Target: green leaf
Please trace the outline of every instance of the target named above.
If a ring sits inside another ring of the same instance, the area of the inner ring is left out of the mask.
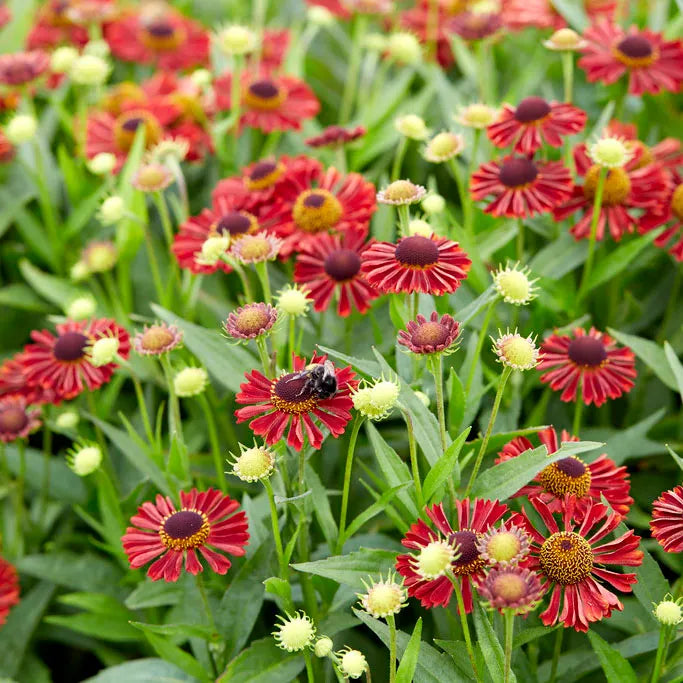
[[[500,643],[486,613],[477,601],[474,601],[474,607],[473,614],[475,627],[477,635],[477,643],[480,647],[489,672],[493,681],[502,681],[504,678],[504,655],[503,648]],[[510,681],[516,681],[515,673],[510,671]]]
[[[624,657],[592,629],[587,634],[604,672],[608,683],[637,683],[637,677],[632,667]]]
[[[442,485],[448,480],[457,464],[459,455],[472,427],[467,427],[448,448],[428,473],[423,483],[423,494],[426,501],[429,501],[439,490]],[[455,485],[459,484],[456,480]]]
[[[267,637],[252,643],[250,647],[244,650],[234,659],[229,663],[224,673],[217,679],[216,683],[291,683],[305,666],[303,657],[299,654],[288,655],[277,647],[272,637]]]
[[[172,644],[164,638],[147,630],[144,631],[145,636],[152,647],[157,653],[161,657],[197,679],[208,683],[212,679],[209,675],[195,658],[180,648]]]
[[[54,585],[46,581],[38,584],[27,593],[22,595],[19,604],[13,607],[10,611],[7,621],[0,630],[0,675],[12,679],[17,674],[30,640],[46,609],[54,592]]]
[[[144,583],[139,584],[131,594],[125,599],[124,604],[131,610],[136,610],[154,607],[173,605],[178,604],[182,596],[183,588],[176,583],[154,582],[146,579]]]
[[[54,312],[54,308],[45,302],[45,301],[35,294],[34,290],[22,283],[14,283],[0,288],[0,306],[5,306],[17,309],[40,313],[47,313]]]
[[[562,16],[573,29],[580,33],[584,31],[589,25],[589,20],[581,4],[577,3],[573,0],[551,0],[554,7]]]
[[[104,669],[95,676],[87,679],[82,683],[195,683],[198,679],[189,675],[171,663],[158,658],[146,658],[127,662]]]
[[[493,499],[503,500],[511,496],[528,483],[545,467],[563,458],[596,449],[604,444],[597,442],[583,441],[585,442],[564,442],[555,453],[548,455],[545,445],[523,453],[516,457],[487,469],[478,476],[473,488],[472,496]]]
[[[447,423],[450,430],[454,431],[459,429],[463,421],[465,412],[466,398],[463,385],[458,375],[451,367],[447,384],[450,385]]]
[[[176,638],[179,636],[178,642],[183,642],[192,637],[200,638],[206,641],[215,641],[220,637],[212,629],[206,626],[195,624],[149,624],[135,621],[131,621],[130,625],[136,629],[145,633],[151,633],[171,638]]]
[[[620,465],[629,458],[641,456],[648,450],[656,452],[663,452],[662,444],[647,439],[646,436],[650,429],[662,419],[666,413],[666,409],[662,408],[641,421],[624,429],[615,431],[613,436],[608,438],[603,449],[616,464]]]
[[[678,391],[677,383],[665,353],[663,349],[653,341],[619,331],[608,327],[607,332],[621,343],[631,348],[638,358],[644,362],[665,385],[674,391]]]
[[[682,400],[683,400],[683,365],[677,356],[673,348],[668,341],[664,341],[664,350],[666,358],[673,373],[678,390]]]
[[[469,304],[457,312],[454,317],[460,322],[463,327],[472,320],[492,302],[500,296],[493,286],[489,286],[482,294]]]
[[[77,614],[63,615],[49,615],[44,618],[43,622],[65,628],[84,635],[110,642],[128,642],[140,639],[140,634],[129,624],[128,620],[100,614],[82,612]]]
[[[350,523],[344,534],[343,542],[345,542],[350,538],[367,522],[385,509],[387,505],[397,494],[397,493],[413,483],[412,480],[403,483],[384,492],[381,497],[362,512]]]
[[[676,454],[667,443],[665,446],[677,465],[678,465],[681,470],[683,470],[683,458]]]
[[[331,550],[333,549],[338,533],[337,525],[331,510],[327,490],[321,482],[315,470],[307,462],[305,470],[305,482],[311,487],[313,503],[313,509],[326,541]]]
[[[83,294],[83,290],[76,287],[66,280],[45,273],[31,264],[29,261],[24,259],[20,262],[19,266],[23,276],[35,291],[43,297],[54,304],[62,310],[65,305],[73,299]]]
[[[375,576],[379,573],[385,573],[393,569],[397,553],[386,550],[360,548],[360,550],[343,555],[329,557],[325,559],[291,565],[295,570],[324,577],[360,590],[364,588],[362,580],[367,580],[369,575]]]
[[[413,677],[417,665],[421,642],[422,622],[421,616],[417,621],[411,637],[400,661],[400,664],[396,673],[396,683],[412,683]]]
[[[514,636],[513,643],[513,651],[528,643],[545,636],[559,628],[564,628],[563,624],[558,624],[552,627],[542,626],[527,628]]]
[[[151,308],[158,317],[170,324],[174,324],[184,331],[183,341],[186,347],[198,358],[211,374],[218,381],[231,391],[237,392],[246,372],[257,366],[257,360],[241,346],[231,345],[223,338],[219,332],[207,329],[180,318],[175,314],[155,304],[151,304]]]
[[[361,359],[347,355],[325,346],[318,345],[319,350],[331,358],[339,360],[351,366],[362,373],[371,377],[377,377],[380,373],[379,365],[374,361],[366,359]]]

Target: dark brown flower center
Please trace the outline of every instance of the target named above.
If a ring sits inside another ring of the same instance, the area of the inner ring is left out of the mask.
[[[308,412],[317,406],[318,400],[308,385],[308,381],[306,377],[297,377],[297,373],[289,373],[284,375],[276,381],[271,390],[271,401],[276,409],[289,414],[299,414]]]
[[[629,35],[620,41],[617,45],[617,49],[629,58],[639,59],[651,56],[653,49],[652,45],[645,37],[638,35]]]
[[[174,26],[169,22],[163,19],[159,19],[145,25],[148,33],[156,38],[165,38],[172,37],[175,31]]]
[[[284,90],[273,81],[269,79],[263,79],[252,82],[248,86],[244,94],[244,101],[247,106],[253,109],[265,111],[273,110],[278,108],[284,99],[285,94]]]
[[[330,277],[337,281],[341,282],[352,279],[359,271],[361,266],[361,260],[359,255],[354,250],[342,248],[330,253],[325,259],[324,264],[324,270]]]
[[[508,187],[514,188],[524,186],[534,181],[538,174],[538,169],[530,160],[523,157],[515,157],[503,163],[500,170],[499,179],[502,184]]]
[[[134,117],[126,120],[122,123],[121,128],[126,131],[131,133],[136,131],[139,126],[145,122],[145,119],[141,117]]]
[[[453,572],[457,575],[469,575],[474,573],[481,569],[485,564],[477,547],[477,533],[470,529],[463,529],[450,535],[448,539],[449,544],[455,548],[457,557],[454,561],[452,566]]]
[[[263,161],[255,164],[249,175],[250,180],[255,181],[262,180],[274,172],[278,167],[275,162]]]
[[[182,551],[199,547],[204,544],[210,533],[210,526],[207,516],[200,511],[183,509],[170,515],[163,520],[159,533],[162,541],[167,548],[178,551]]]
[[[53,348],[53,355],[58,360],[67,362],[79,360],[85,356],[85,349],[88,343],[88,338],[84,335],[78,332],[67,332],[59,336]]]
[[[413,235],[402,239],[395,249],[395,258],[402,264],[409,267],[422,268],[435,264],[439,261],[439,252],[437,244],[432,240],[419,235]]]
[[[277,86],[272,81],[264,79],[253,83],[249,86],[249,91],[256,96],[263,99],[268,99],[276,97],[279,91]]]
[[[237,235],[247,233],[252,225],[252,221],[241,212],[233,211],[222,216],[216,224],[216,231],[222,234]]]
[[[449,335],[449,331],[447,327],[437,322],[428,321],[419,325],[411,337],[411,341],[416,347],[429,346],[438,346],[446,343]]]
[[[542,545],[539,555],[540,568],[551,581],[564,585],[570,585],[577,584],[590,575],[593,568],[593,555],[591,547],[587,540],[575,532],[560,532],[551,535]]]
[[[515,111],[514,118],[521,123],[527,123],[541,119],[548,115],[551,110],[550,106],[542,97],[532,96],[526,98],[520,102]]]
[[[11,433],[19,433],[27,424],[29,420],[25,410],[17,406],[13,406],[9,406],[4,408],[0,408],[0,432]]]
[[[568,357],[579,366],[598,367],[607,359],[607,352],[602,341],[593,337],[588,335],[584,335],[571,340],[568,349]]]

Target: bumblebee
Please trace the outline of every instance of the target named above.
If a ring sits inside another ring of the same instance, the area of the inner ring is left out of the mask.
[[[306,381],[297,395],[297,398],[309,394],[323,400],[331,398],[337,391],[338,385],[334,367],[331,361],[327,360],[322,363],[313,363],[308,365],[301,371],[292,375],[287,381],[288,382],[296,380],[305,379]]]

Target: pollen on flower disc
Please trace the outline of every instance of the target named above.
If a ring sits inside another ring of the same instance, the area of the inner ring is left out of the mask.
[[[85,348],[88,343],[88,338],[84,335],[78,332],[65,332],[57,340],[53,348],[53,354],[58,360],[65,361],[74,361],[82,358],[85,354]]]
[[[464,575],[469,575],[479,570],[485,564],[481,556],[477,547],[477,534],[468,529],[455,532],[449,536],[449,543],[455,548],[456,556],[453,565],[453,570],[455,574]]]
[[[258,307],[246,307],[237,315],[236,326],[239,331],[244,334],[256,334],[270,323],[270,317],[266,311]]]
[[[603,189],[603,205],[608,206],[612,206],[620,204],[627,198],[631,190],[631,182],[628,174],[623,168],[610,168],[605,178]],[[585,197],[590,200],[594,199],[597,188],[600,167],[596,165],[591,167],[587,172],[583,188],[583,192]]]
[[[173,341],[174,337],[169,330],[161,326],[154,326],[147,329],[143,334],[141,338],[141,345],[143,349],[150,351],[157,351],[165,347]]]
[[[303,191],[296,199],[292,212],[292,216],[297,227],[305,231],[313,234],[331,229],[339,222],[344,210],[338,199],[329,191],[322,189]]]
[[[674,214],[679,220],[683,221],[683,182],[676,187],[673,193],[671,201],[671,209]]]
[[[437,346],[443,344],[447,341],[449,334],[449,330],[443,325],[437,322],[428,321],[423,323],[416,329],[411,338],[411,342],[416,346]]]
[[[502,164],[499,175],[499,179],[502,184],[508,187],[520,187],[532,182],[537,178],[538,171],[535,165],[528,159],[521,157],[517,157],[507,160]]]
[[[540,481],[545,490],[562,500],[567,493],[580,498],[586,495],[590,489],[591,479],[590,469],[576,456],[569,456],[558,461],[543,469],[539,476]]]
[[[590,575],[593,568],[593,555],[591,547],[587,540],[575,532],[559,532],[551,535],[542,545],[539,556],[539,562],[543,571],[551,581],[564,585],[572,585],[578,583]]]
[[[21,431],[27,424],[29,420],[25,410],[17,406],[10,406],[4,409],[0,409],[0,432],[17,433]]]
[[[521,123],[527,123],[541,119],[548,115],[551,110],[550,106],[542,97],[532,96],[526,98],[520,102],[515,111],[514,118]]]
[[[526,587],[524,580],[520,575],[510,572],[504,573],[497,576],[493,583],[492,591],[495,596],[502,598],[507,601],[512,602],[517,601],[525,595]]]
[[[334,251],[327,255],[324,262],[324,269],[327,274],[335,280],[341,282],[351,279],[359,272],[361,265],[361,261],[360,257],[356,251],[349,249],[342,248]]]
[[[307,378],[301,378],[295,377],[296,373],[290,373],[284,375],[275,382],[271,391],[271,399],[274,406],[280,411],[291,414],[300,414],[311,410],[316,407],[318,400],[312,393],[311,389],[306,386],[307,382]]]
[[[438,247],[434,241],[419,235],[415,235],[402,239],[395,249],[395,258],[401,263],[407,266],[414,267],[426,267],[439,261],[439,252]]]
[[[584,335],[572,339],[568,348],[568,355],[571,360],[578,365],[592,367],[599,367],[608,357],[604,344],[600,340],[588,335]]]

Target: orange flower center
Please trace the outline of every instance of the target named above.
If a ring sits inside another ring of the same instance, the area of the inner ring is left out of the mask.
[[[243,98],[244,102],[247,107],[261,111],[269,111],[277,109],[282,103],[286,96],[285,90],[270,79],[262,79],[251,83],[245,90],[243,94]]]
[[[182,26],[174,24],[169,18],[161,17],[155,17],[155,18],[142,23],[141,40],[150,50],[161,52],[171,51],[179,47],[186,39],[186,31]]]
[[[593,555],[591,547],[587,540],[575,532],[558,532],[550,536],[542,545],[539,556],[540,567],[548,578],[552,581],[564,585],[571,585],[579,583],[592,573],[593,565]]]
[[[273,384],[271,391],[271,401],[276,409],[282,412],[296,415],[309,412],[318,406],[318,400],[316,396],[312,394],[311,389],[307,387],[307,378],[300,378],[296,376],[299,373],[289,373],[284,375]]]
[[[539,475],[540,481],[544,489],[558,498],[564,498],[565,494],[571,494],[579,498],[584,496],[589,492],[591,481],[591,472],[582,461],[575,456],[569,456],[545,468]]]
[[[622,204],[627,198],[631,189],[631,182],[627,172],[621,168],[613,168],[608,171],[604,182],[602,200],[602,205],[607,206],[612,206]],[[583,189],[584,196],[589,200],[593,200],[595,196],[600,170],[599,165],[593,165],[587,172]]]
[[[673,214],[681,221],[683,221],[683,182],[676,187],[673,193],[671,201],[671,209]]]
[[[432,240],[419,235],[413,235],[402,239],[396,247],[394,253],[396,260],[404,266],[417,269],[425,269],[439,261],[439,250],[437,244]]]
[[[154,115],[149,112],[142,110],[133,110],[122,114],[117,118],[114,127],[114,138],[117,145],[122,151],[127,152],[131,147],[135,138],[137,131],[140,126],[144,126],[145,130],[145,141],[146,147],[151,147],[161,139],[163,131],[161,125]]]
[[[538,169],[530,160],[523,157],[515,157],[504,162],[500,168],[499,177],[500,182],[507,187],[518,189],[527,186],[535,180],[538,174]]]
[[[244,179],[246,187],[250,190],[262,190],[267,188],[273,186],[285,171],[284,165],[269,161],[263,161],[255,164],[248,175]]]
[[[602,341],[587,335],[572,338],[568,348],[568,355],[570,359],[579,366],[596,368],[601,366],[607,360],[608,356],[607,351]]]
[[[206,514],[200,511],[192,509],[183,509],[165,517],[159,530],[159,535],[164,545],[171,550],[183,551],[203,546],[208,537],[210,532],[210,525]]]
[[[621,40],[613,47],[612,51],[615,58],[631,69],[647,67],[655,61],[658,57],[658,52],[648,39],[640,35],[629,35]]]
[[[298,228],[312,234],[327,231],[336,226],[343,214],[343,207],[337,198],[327,190],[317,189],[302,192],[297,198],[292,211],[294,221]]]
[[[456,554],[456,558],[451,565],[451,569],[455,575],[466,576],[473,574],[481,570],[486,564],[485,560],[481,557],[477,545],[477,541],[481,535],[470,529],[463,529],[450,535],[448,539],[449,544],[455,548]]]
[[[11,433],[18,433],[28,424],[28,417],[24,409],[17,406],[9,406],[2,409],[0,409],[0,432]]]
[[[68,362],[78,361],[85,356],[85,350],[88,343],[88,337],[78,332],[67,332],[59,336],[54,345],[53,350],[54,357],[59,361]]]
[[[344,282],[350,280],[359,272],[361,265],[361,260],[356,251],[349,249],[342,248],[328,254],[324,262],[324,270],[329,276],[338,282]]]

